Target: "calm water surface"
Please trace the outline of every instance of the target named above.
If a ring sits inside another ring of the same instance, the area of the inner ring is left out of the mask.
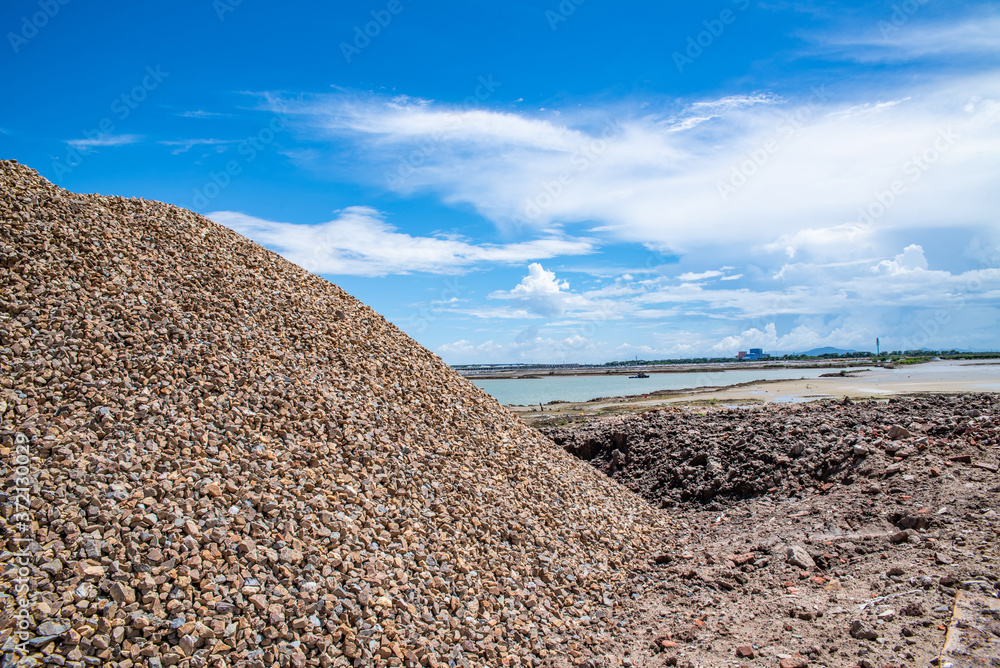
[[[556,376],[527,379],[470,380],[505,405],[529,405],[559,400],[577,402],[603,397],[635,395],[661,390],[682,390],[710,386],[724,386],[763,380],[801,379],[816,378],[825,373],[837,373],[837,369],[806,369],[766,369],[723,371],[706,371],[678,373],[650,373],[649,379],[630,379],[627,375]]]

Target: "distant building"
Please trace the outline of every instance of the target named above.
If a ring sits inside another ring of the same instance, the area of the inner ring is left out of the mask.
[[[770,355],[765,353],[762,348],[750,348],[748,353],[740,353],[740,359],[748,361],[766,360],[770,358]]]
[[[737,359],[741,360],[745,359],[747,355],[747,351],[739,351],[737,355]]]

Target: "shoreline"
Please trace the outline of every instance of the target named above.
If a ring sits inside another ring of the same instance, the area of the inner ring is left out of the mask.
[[[709,386],[679,390],[666,390],[626,396],[597,398],[579,402],[550,402],[540,412],[537,407],[509,405],[505,407],[530,425],[575,421],[597,416],[641,412],[674,405],[698,406],[703,405],[744,406],[763,404],[802,403],[827,399],[887,399],[894,396],[973,393],[977,392],[1000,393],[1000,369],[997,364],[953,361],[928,363],[915,367],[882,368],[873,366],[868,372],[804,379],[781,379],[752,381],[726,386]],[[978,367],[977,373],[968,373],[964,366]]]
[[[626,367],[616,367],[574,368],[570,369],[516,370],[493,372],[472,372],[462,369],[455,369],[458,374],[469,380],[541,379],[555,376],[576,377],[595,376],[631,375],[640,372],[658,374],[677,374],[707,371],[714,373],[730,371],[742,371],[776,369],[837,369],[861,366],[877,367],[878,365],[864,358],[832,360],[828,362],[817,362],[811,361],[799,363],[788,361],[761,364],[757,363],[735,364],[730,363],[710,364],[658,365],[642,365]]]

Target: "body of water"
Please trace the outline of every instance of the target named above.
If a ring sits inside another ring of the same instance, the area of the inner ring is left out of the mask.
[[[803,379],[816,378],[825,373],[838,373],[837,369],[804,368],[800,369],[761,369],[726,371],[704,371],[677,373],[650,373],[648,379],[630,379],[627,374],[615,375],[545,376],[535,379],[505,379],[487,380],[469,379],[504,405],[533,405],[557,400],[577,402],[603,397],[639,395],[660,390],[683,390],[711,386],[726,386],[765,380]]]

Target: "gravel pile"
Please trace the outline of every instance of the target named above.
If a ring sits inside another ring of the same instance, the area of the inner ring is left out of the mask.
[[[657,517],[643,501],[539,436],[387,321],[337,287],[197,214],[155,201],[67,193],[15,162],[0,162],[0,513],[4,566],[0,597],[6,617],[0,640],[11,653],[19,642],[32,661],[71,666],[234,666],[533,665],[577,657],[590,634],[605,624],[630,559],[646,560]],[[14,476],[18,453],[27,451],[30,480]],[[31,574],[18,581],[19,560]]]
[[[1000,418],[1000,402],[994,394],[942,396],[861,403],[828,401],[789,406],[766,406],[701,412],[681,408],[596,420],[584,424],[542,428],[544,433],[569,452],[595,466],[654,503],[666,508],[695,501],[719,508],[730,501],[767,495],[782,496],[826,491],[835,484],[867,480],[872,472],[896,464],[886,472],[889,477],[906,466],[902,462],[925,451],[931,439],[969,436],[976,449],[984,452],[997,444],[996,427]]]

